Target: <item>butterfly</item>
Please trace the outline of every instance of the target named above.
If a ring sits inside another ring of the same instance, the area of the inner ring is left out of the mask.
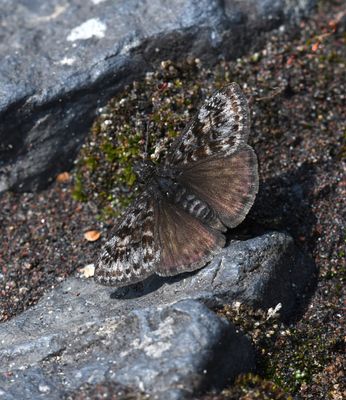
[[[144,184],[144,189],[124,213],[112,237],[104,246],[95,268],[95,278],[98,283],[119,287],[129,285],[143,280],[151,275],[170,276],[202,268],[225,246],[225,231],[229,228],[233,228],[242,222],[253,204],[258,190],[258,162],[255,152],[247,143],[250,130],[250,119],[247,101],[238,84],[232,83],[222,89],[213,93],[204,103],[188,125],[180,137],[175,139],[161,163],[157,165],[149,161],[143,163],[140,176]]]

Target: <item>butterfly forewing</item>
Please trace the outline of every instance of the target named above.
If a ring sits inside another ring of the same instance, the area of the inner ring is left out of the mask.
[[[232,83],[221,90],[216,92],[203,104],[190,123],[181,137],[177,138],[173,143],[164,163],[167,165],[186,165],[217,154],[232,154],[239,145],[247,140],[249,133],[250,119],[247,101],[240,88],[236,83]]]

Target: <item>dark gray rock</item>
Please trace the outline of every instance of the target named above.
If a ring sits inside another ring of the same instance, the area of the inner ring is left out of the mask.
[[[0,192],[12,188],[19,190],[34,189],[44,186],[57,173],[70,167],[94,117],[96,108],[103,104],[126,83],[150,70],[157,61],[164,59],[181,59],[189,55],[200,57],[204,62],[215,63],[220,56],[228,58],[238,56],[251,46],[256,46],[261,38],[260,33],[296,19],[309,12],[316,0],[233,0],[169,0],[120,0],[116,2],[95,0],[76,0],[72,2],[65,0],[2,0],[1,4],[0,25]]]
[[[156,277],[128,288],[115,289],[98,285],[91,280],[71,278],[45,295],[37,305],[9,321],[0,325],[0,387],[9,396],[16,398],[20,390],[28,394],[26,398],[54,398],[53,394],[75,389],[83,383],[94,383],[110,380],[123,385],[157,394],[169,390],[173,399],[186,395],[189,390],[194,391],[210,385],[222,384],[226,378],[253,367],[253,358],[248,342],[231,327],[195,300],[199,300],[209,306],[240,301],[259,307],[273,307],[282,302],[281,317],[287,319],[297,312],[314,275],[314,265],[298,249],[289,235],[277,232],[271,232],[247,241],[233,241],[206,267],[194,273],[169,279]],[[12,370],[13,375],[1,374]]]
[[[222,320],[200,303],[191,300],[179,302],[170,306],[138,310],[127,315],[102,317],[96,314],[90,321],[87,317],[89,310],[85,310],[86,320],[71,324],[69,328],[65,325],[57,329],[47,329],[38,333],[29,333],[20,342],[10,345],[9,333],[2,341],[0,348],[0,371],[8,374],[0,374],[0,391],[6,399],[60,399],[68,392],[77,388],[84,383],[94,384],[105,381],[110,381],[152,394],[151,398],[166,399],[175,399],[190,398],[195,391],[211,385],[221,385],[241,372],[252,370],[254,366],[254,354],[249,341],[226,321]]]
[[[116,289],[99,285],[91,279],[70,278],[44,296],[38,304],[10,321],[0,325],[0,337],[6,335],[7,344],[13,341],[25,339],[30,333],[39,334],[47,330],[68,330],[73,324],[87,321],[92,322],[94,318],[105,318],[111,316],[121,316],[132,311],[159,305],[171,304],[179,300],[190,299],[200,300],[211,306],[239,301],[258,307],[266,308],[273,307],[282,302],[281,317],[287,319],[296,314],[313,279],[315,268],[311,260],[301,253],[290,236],[279,232],[271,232],[245,241],[233,241],[219,253],[209,265],[195,273],[181,275],[171,278],[152,277],[140,284],[125,288]]]

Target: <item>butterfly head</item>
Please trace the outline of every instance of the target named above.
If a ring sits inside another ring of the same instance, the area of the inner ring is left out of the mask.
[[[149,160],[138,160],[133,166],[133,170],[137,178],[137,181],[142,184],[147,182],[150,177],[154,173],[155,169],[155,164]]]

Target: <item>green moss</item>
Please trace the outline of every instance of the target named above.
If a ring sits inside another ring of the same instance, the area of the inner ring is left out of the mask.
[[[227,389],[224,389],[218,397],[218,400],[235,400],[244,399],[279,400],[293,400],[292,396],[288,394],[274,383],[254,374],[245,374],[239,376],[232,387]]]
[[[265,310],[255,310],[245,305],[240,305],[239,309],[226,306],[217,310],[218,314],[228,319],[250,337],[258,352],[258,370],[261,371],[262,380],[269,380],[287,394],[296,395],[302,385],[309,385],[316,374],[320,373],[331,359],[332,349],[336,347],[338,341],[332,337],[326,337],[324,327],[306,324],[298,329],[286,327],[276,319],[268,319]]]
[[[78,172],[75,176],[75,180],[74,187],[72,192],[72,196],[76,201],[80,201],[83,202],[87,201],[87,196],[85,192],[83,187],[82,178],[81,174],[78,174]]]
[[[344,259],[345,255],[346,257],[345,251],[341,250],[338,252],[338,257],[341,257],[339,258]]]
[[[272,377],[273,381],[280,386],[285,388],[292,393],[296,393],[303,384],[310,384],[314,375],[322,371],[324,367],[329,360],[329,350],[335,345],[324,337],[323,330],[317,331],[314,329],[310,330],[307,325],[304,332],[293,329],[289,329],[290,341],[284,340],[278,337],[277,350],[270,358],[266,359],[267,367],[266,374]],[[279,344],[286,345],[280,349]]]
[[[121,150],[120,148],[113,145],[112,145],[110,141],[107,140],[101,144],[100,148],[102,152],[103,152],[108,162],[112,162],[116,161],[119,156],[117,155],[121,154]]]
[[[91,156],[85,158],[85,163],[88,168],[92,171],[95,171],[97,169],[98,165],[97,159],[95,157]]]

